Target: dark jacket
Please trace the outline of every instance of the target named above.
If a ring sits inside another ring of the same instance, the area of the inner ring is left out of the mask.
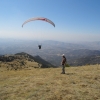
[[[63,56],[62,61],[62,65],[64,65],[67,61],[65,56]]]

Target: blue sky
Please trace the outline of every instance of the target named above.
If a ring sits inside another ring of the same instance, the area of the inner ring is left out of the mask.
[[[44,39],[49,40],[70,41],[99,41],[100,39],[100,0],[0,0],[0,38],[10,38],[35,40],[39,39],[38,40]],[[55,23],[55,28],[51,25],[48,23],[41,21],[37,21],[31,22],[26,24],[23,28],[21,27],[24,21],[33,17],[45,17],[51,20]]]

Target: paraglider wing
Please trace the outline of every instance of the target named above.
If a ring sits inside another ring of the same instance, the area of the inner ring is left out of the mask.
[[[32,18],[25,21],[22,25],[22,27],[27,23],[31,21],[39,20],[47,22],[51,24],[55,27],[55,24],[50,20],[46,18],[40,17],[35,17],[37,18]]]

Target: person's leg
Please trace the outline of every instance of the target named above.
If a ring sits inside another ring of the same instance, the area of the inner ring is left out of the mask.
[[[65,74],[65,67],[66,66],[62,65],[62,74]]]

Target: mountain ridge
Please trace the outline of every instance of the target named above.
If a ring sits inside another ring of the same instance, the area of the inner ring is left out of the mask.
[[[34,57],[24,52],[20,52],[22,53],[12,54],[14,55],[10,54],[12,55],[8,54],[0,56],[0,67],[3,68],[5,67],[7,70],[16,70],[20,69],[35,68],[49,68],[53,67],[51,68],[55,67],[57,67],[53,65],[41,58],[42,57],[36,56]]]
[[[74,66],[79,65],[83,65],[87,63],[88,65],[88,63],[92,64],[92,62],[99,63],[99,58],[96,58],[96,56],[100,56],[100,41],[93,42],[73,43],[69,43],[56,41],[52,41],[50,40],[38,42],[39,41],[34,41],[30,40],[32,41],[18,40],[20,41],[16,40],[15,41],[13,40],[4,40],[6,41],[0,40],[1,41],[0,48],[0,53],[1,55],[10,54],[15,54],[19,52],[25,52],[30,55],[35,56],[39,55],[41,58],[55,66],[61,66],[60,63],[62,59],[61,55],[64,54],[66,55],[68,62],[68,64]],[[38,49],[38,44],[40,43],[42,44],[42,48],[40,49]],[[80,64],[80,59],[81,59],[83,63]],[[85,58],[86,59],[88,60],[85,63]],[[92,61],[90,61],[90,59],[94,60]],[[94,56],[94,59],[91,59],[93,58]],[[78,63],[75,63],[76,62]]]

